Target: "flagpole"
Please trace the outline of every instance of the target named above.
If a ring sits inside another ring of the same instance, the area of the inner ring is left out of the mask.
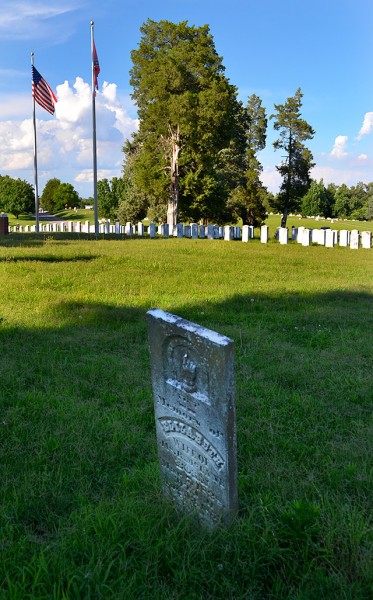
[[[35,202],[35,217],[36,221],[35,226],[35,231],[39,234],[39,210],[38,187],[38,182],[37,159],[37,144],[36,127],[35,104],[35,99],[34,95],[32,96],[33,102],[33,119],[34,141],[34,180]],[[31,52],[31,65],[34,66],[34,52]]]
[[[98,210],[97,185],[97,155],[96,132],[96,115],[95,98],[96,94],[95,87],[94,60],[94,21],[90,21],[91,31],[91,45],[92,67],[92,128],[93,150],[93,187],[94,209],[94,217],[95,235],[99,236]]]

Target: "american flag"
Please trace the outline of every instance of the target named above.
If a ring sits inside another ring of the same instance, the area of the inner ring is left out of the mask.
[[[94,88],[98,90],[98,79],[97,79],[100,72],[100,69],[99,62],[95,45],[95,43],[93,40],[93,78]]]
[[[34,66],[32,64],[32,95],[37,103],[48,112],[53,115],[55,111],[55,106],[54,106],[57,101],[57,99],[54,93],[48,84]]]

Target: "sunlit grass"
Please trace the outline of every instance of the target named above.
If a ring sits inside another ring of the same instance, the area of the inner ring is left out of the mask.
[[[6,236],[0,240],[0,422],[2,510],[0,514],[0,598],[34,598],[212,598],[300,598],[370,599],[373,585],[372,483],[372,407],[373,251],[288,245],[196,240],[71,240],[60,236]],[[193,522],[174,513],[162,497],[159,483],[145,313],[151,307],[163,308],[234,338],[235,354],[240,509],[237,520],[227,529],[210,533],[196,528]]]

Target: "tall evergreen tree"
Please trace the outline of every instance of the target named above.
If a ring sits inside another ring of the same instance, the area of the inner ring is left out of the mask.
[[[256,226],[261,225],[265,219],[266,214],[266,210],[263,203],[266,193],[260,178],[262,167],[258,159],[258,152],[264,149],[266,140],[267,121],[266,112],[261,100],[257,95],[254,94],[249,97],[247,106],[243,108],[243,125],[245,133],[246,155],[244,164],[245,172],[241,183],[232,191],[229,201],[229,205],[236,216],[241,218],[244,223]]]
[[[285,160],[276,168],[283,179],[276,203],[276,208],[282,213],[281,226],[285,228],[289,212],[299,210],[301,200],[310,186],[310,170],[314,166],[312,152],[305,146],[304,142],[313,138],[315,131],[301,116],[302,98],[301,88],[298,88],[294,96],[288,98],[284,104],[273,105],[276,112],[269,117],[274,120],[274,129],[280,132],[280,136],[273,144],[275,150],[282,149],[285,153]]]
[[[221,58],[217,53],[208,26],[193,27],[184,22],[177,24],[166,21],[155,22],[149,19],[141,28],[142,37],[138,49],[132,51],[131,84],[134,90],[132,96],[138,106],[139,130],[134,136],[132,142],[136,149],[134,164],[133,184],[152,198],[153,206],[159,204],[159,214],[166,214],[169,224],[174,226],[179,209],[183,218],[221,220],[225,209],[227,194],[227,183],[218,171],[222,161],[219,152],[229,147],[237,132],[239,106],[236,89],[230,84],[225,76]]]

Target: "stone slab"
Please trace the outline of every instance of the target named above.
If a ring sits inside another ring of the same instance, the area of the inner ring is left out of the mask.
[[[153,309],[147,313],[158,451],[164,492],[182,512],[191,513],[202,523],[210,527],[228,522],[237,511],[237,479],[236,430],[234,384],[234,345],[232,340],[215,332],[158,309]]]

